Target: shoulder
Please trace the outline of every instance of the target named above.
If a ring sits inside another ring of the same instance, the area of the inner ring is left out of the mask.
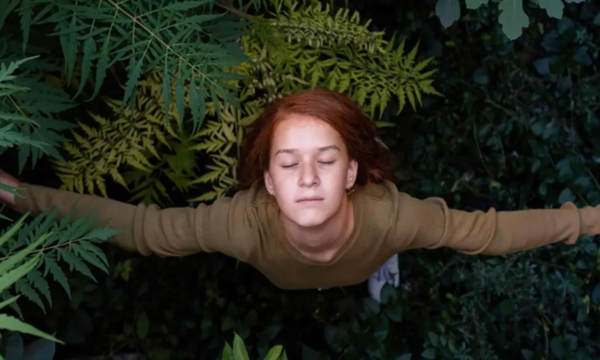
[[[359,223],[361,228],[361,232],[365,232],[369,234],[368,238],[381,238],[390,230],[390,226],[393,226],[395,216],[398,206],[398,191],[396,185],[389,181],[384,181],[377,183],[371,183],[358,187],[355,193],[355,197],[353,200],[359,209]]]
[[[388,180],[384,180],[377,183],[371,182],[357,189],[357,196],[361,198],[365,201],[375,204],[391,204],[395,202],[398,196],[398,190],[395,184]]]

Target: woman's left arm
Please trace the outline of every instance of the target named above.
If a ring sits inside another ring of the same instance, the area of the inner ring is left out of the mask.
[[[562,242],[573,245],[580,236],[600,234],[600,207],[586,207],[579,209],[572,203],[566,203],[558,209],[550,209],[507,211],[498,212],[493,207],[486,212],[480,211],[471,212],[449,209],[445,201],[440,198],[416,199],[405,193],[396,192],[391,195],[394,206],[394,223],[393,240],[399,251],[418,248],[428,248],[451,247],[468,254],[477,254],[500,255],[531,249],[553,243]]]

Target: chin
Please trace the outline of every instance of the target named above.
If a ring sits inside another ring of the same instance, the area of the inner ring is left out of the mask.
[[[328,217],[324,214],[319,212],[313,213],[309,213],[305,210],[299,212],[301,212],[300,216],[296,216],[292,217],[293,221],[300,226],[309,228],[312,227],[316,227],[322,225],[327,221]]]

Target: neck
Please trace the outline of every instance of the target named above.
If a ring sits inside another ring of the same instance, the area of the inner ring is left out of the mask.
[[[338,250],[349,238],[354,225],[353,203],[346,198],[340,210],[331,218],[321,225],[309,228],[301,227],[284,217],[282,219],[283,225],[288,241],[302,254],[312,259],[320,261],[327,261],[334,257]]]

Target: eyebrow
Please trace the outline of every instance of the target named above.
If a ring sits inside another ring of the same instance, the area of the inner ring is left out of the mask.
[[[332,150],[341,151],[339,147],[335,145],[331,145],[319,148],[318,147],[318,151],[321,152]],[[278,154],[285,153],[297,153],[298,151],[298,149],[279,149],[275,154],[274,156],[277,156]]]

